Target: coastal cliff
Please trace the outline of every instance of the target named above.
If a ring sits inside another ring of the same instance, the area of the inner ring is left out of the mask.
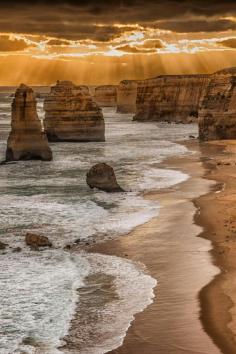
[[[22,83],[16,91],[12,104],[12,108],[11,131],[7,142],[6,161],[29,160],[52,160],[52,154],[46,135],[42,131],[42,126],[37,114],[35,93],[31,88],[23,84]]]
[[[117,89],[117,113],[135,113],[136,111],[136,105],[137,93],[138,81],[128,80],[125,80],[121,81]]]
[[[90,141],[105,141],[105,125],[103,115],[101,110],[93,100],[90,94],[87,86],[77,86],[69,81],[58,81],[56,85],[51,87],[51,91],[47,98],[44,100],[45,117],[44,124],[46,133],[48,137],[49,141],[87,142]]]
[[[140,121],[161,121],[185,123],[196,122],[198,117],[198,111],[199,105],[204,95],[204,92],[209,82],[209,75],[167,75],[165,76],[161,76],[151,79],[144,80],[139,82],[137,92],[137,102],[136,100],[137,112],[133,120]]]
[[[230,68],[217,72],[211,76],[211,80],[207,88],[201,107],[199,115],[199,136],[200,140],[209,140],[232,139],[236,139],[236,68]]]
[[[95,88],[94,95],[94,99],[97,104],[101,107],[112,107],[116,106],[117,102],[117,86],[113,85],[102,85],[104,86],[99,86]]]

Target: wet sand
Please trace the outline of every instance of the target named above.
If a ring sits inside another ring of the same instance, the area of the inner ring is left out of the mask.
[[[133,261],[143,263],[151,276],[158,280],[158,285],[155,290],[155,301],[141,313],[137,314],[128,331],[122,346],[109,353],[116,354],[171,354],[192,353],[219,354],[221,352],[206,331],[206,321],[203,329],[199,314],[205,312],[200,309],[199,292],[219,273],[219,269],[213,265],[210,253],[211,247],[211,242],[203,238],[197,237],[203,229],[194,223],[194,216],[197,210],[192,201],[212,190],[215,195],[215,182],[202,178],[206,172],[204,165],[210,155],[218,149],[214,147],[206,148],[205,152],[199,150],[199,145],[195,142],[188,142],[189,148],[197,151],[194,155],[169,160],[164,162],[160,167],[173,168],[185,172],[191,176],[187,181],[165,190],[150,193],[145,197],[160,201],[161,207],[159,216],[137,228],[127,235],[111,241],[93,247],[92,251],[122,257],[127,257]],[[201,296],[203,310],[206,305],[205,299]]]
[[[204,226],[204,231],[200,236],[211,240],[213,245],[212,254],[214,264],[221,268],[221,273],[213,279],[214,280],[204,287],[200,293],[201,311],[201,319],[204,325],[206,332],[212,337],[214,341],[225,354],[236,354],[236,253],[236,153],[236,146],[235,141],[221,142],[216,143],[225,150],[220,154],[216,155],[213,161],[208,166],[210,169],[206,178],[218,181],[221,185],[221,193],[210,193],[201,197],[194,202],[201,211],[200,215],[196,216],[196,222],[200,225]]]

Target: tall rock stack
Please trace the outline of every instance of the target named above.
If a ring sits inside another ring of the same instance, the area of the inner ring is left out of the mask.
[[[226,69],[213,74],[202,103],[199,118],[199,137],[201,141],[224,139],[236,139],[236,68],[229,68],[231,69]]]
[[[89,92],[88,86],[77,86],[69,81],[58,81],[56,85],[52,87],[50,93],[44,102],[45,116],[44,124],[46,133],[49,141],[81,142],[100,141],[105,141],[105,125],[102,112],[98,105],[94,102]]]
[[[121,81],[117,89],[117,113],[135,113],[136,111],[136,107],[137,91],[138,83],[137,81],[129,80],[124,80],[122,81]]]
[[[117,86],[115,85],[102,85],[104,86],[99,86],[95,88],[94,97],[95,102],[101,107],[115,107],[117,104]]]
[[[204,95],[204,91],[209,82],[209,75],[170,75],[168,76],[160,76],[156,78],[141,81],[138,85],[137,102],[136,101],[137,108],[137,112],[133,120],[142,121],[162,121],[173,122],[188,123],[197,121],[199,105]]]
[[[11,131],[7,142],[6,161],[29,160],[39,159],[48,161],[52,159],[52,154],[46,135],[42,131],[42,126],[37,114],[35,94],[31,88],[23,84],[21,84],[17,90],[16,90],[12,105],[12,110]]]

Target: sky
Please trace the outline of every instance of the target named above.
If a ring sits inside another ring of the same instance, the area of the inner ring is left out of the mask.
[[[187,74],[210,73],[226,67],[236,66],[236,0],[116,0],[90,0],[72,1],[68,0],[42,1],[16,1],[12,0],[0,1],[0,85],[17,85],[22,82],[33,85],[46,85],[51,84],[58,80],[71,80],[76,83],[93,85],[104,84],[115,84],[124,79],[143,79],[157,76],[161,74]]]

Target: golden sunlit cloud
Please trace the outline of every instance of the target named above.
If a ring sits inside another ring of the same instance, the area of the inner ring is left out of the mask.
[[[4,82],[16,82],[26,69],[29,75],[26,80],[36,80],[40,83],[66,77],[71,75],[84,83],[91,80],[103,82],[116,82],[122,79],[131,78],[143,79],[151,75],[167,72],[181,73],[188,72],[207,72],[211,69],[236,64],[236,4],[229,0],[222,1],[214,0],[214,7],[209,0],[205,2],[198,0],[185,1],[171,0],[146,0],[98,1],[94,0],[78,1],[67,0],[56,2],[56,6],[39,1],[34,5],[24,0],[27,6],[20,6],[18,2],[13,0],[14,6],[0,5],[1,14],[0,19],[0,84]],[[43,72],[48,74],[48,80]],[[102,74],[97,73],[100,69]]]

